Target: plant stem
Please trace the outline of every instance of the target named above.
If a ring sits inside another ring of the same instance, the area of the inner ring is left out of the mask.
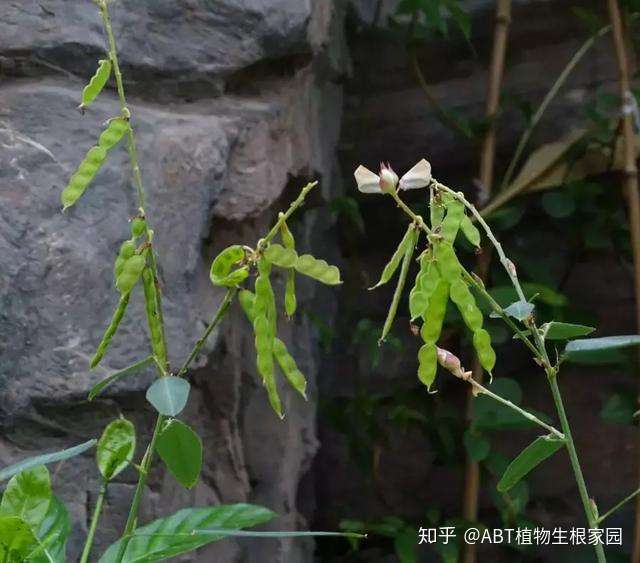
[[[179,377],[183,377],[187,372],[189,367],[212,332],[220,323],[236,295],[238,291],[237,287],[228,289],[223,300],[218,309],[214,317],[198,341],[197,341],[189,355],[176,375]]]
[[[103,480],[96,502],[90,526],[80,561],[80,563],[86,563],[89,561],[89,557],[92,547],[97,527],[101,514],[104,500],[107,488],[107,482]]]
[[[557,382],[557,375],[553,370],[548,373],[548,379],[556,408],[565,437],[566,445],[574,475],[589,527],[592,529],[598,529],[598,522],[593,510],[580,464],[571,432],[570,426],[566,414],[560,391]],[[594,544],[596,555],[599,563],[607,563],[602,544]]]
[[[636,497],[640,494],[640,487],[619,502],[597,519],[597,522],[600,523],[611,515],[618,510],[628,502]]]
[[[483,394],[488,396],[500,403],[517,412],[524,417],[545,429],[560,439],[565,439],[565,435],[554,427],[546,423],[531,413],[498,395],[494,393],[477,381],[470,377],[466,380],[474,389],[476,394]]]
[[[159,317],[163,350],[167,350],[163,311],[157,264],[153,243],[153,234],[145,209],[145,195],[138,158],[134,129],[130,121],[131,114],[127,104],[122,76],[119,64],[116,42],[112,27],[106,0],[98,0],[104,28],[107,35],[109,50],[109,55],[112,65],[122,115],[129,120],[129,127],[127,137],[127,144],[140,212],[145,215],[146,221],[146,235],[150,248],[148,255],[151,268],[156,286],[156,308]],[[162,376],[170,371],[167,358],[159,358],[165,365],[165,369],[160,371]]]

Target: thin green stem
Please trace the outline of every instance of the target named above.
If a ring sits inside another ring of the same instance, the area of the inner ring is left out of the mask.
[[[589,527],[592,529],[598,529],[598,521],[594,513],[588,493],[586,483],[582,471],[576,450],[569,423],[566,414],[560,391],[557,382],[557,376],[552,370],[548,375],[548,379],[560,421],[562,429],[565,435],[566,445],[574,475]],[[599,563],[606,563],[606,558],[602,544],[595,544],[594,548],[596,552],[597,559]]]
[[[627,503],[636,497],[640,494],[640,487],[619,502],[597,519],[597,521],[599,524]]]
[[[182,377],[186,374],[189,367],[212,332],[220,323],[236,295],[238,291],[237,287],[228,289],[223,300],[214,317],[200,338],[196,343],[180,369],[177,373],[177,377]]]
[[[101,486],[94,510],[90,526],[84,547],[80,561],[80,563],[86,563],[89,561],[89,557],[92,547],[98,523],[101,515],[108,482],[104,481]]]
[[[576,51],[554,83],[533,115],[527,127],[522,134],[520,138],[501,184],[500,191],[505,190],[510,184],[517,166],[535,128],[541,119],[546,110],[568,78],[576,66],[593,46],[597,40],[607,34],[611,29],[611,25],[607,25],[595,33]]]
[[[157,417],[152,437],[143,457],[139,470],[139,476],[129,513],[119,548],[115,561],[117,563],[121,563],[128,546],[129,540],[137,525],[137,517],[140,504],[151,466],[156,444],[160,431],[165,419],[160,413]]]
[[[565,440],[565,435],[554,427],[546,423],[531,413],[498,395],[494,393],[471,377],[465,380],[475,389],[477,394],[484,394],[507,407],[519,413],[519,414],[550,432],[560,439]]]

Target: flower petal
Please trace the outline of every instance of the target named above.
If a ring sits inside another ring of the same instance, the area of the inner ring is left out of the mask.
[[[406,173],[402,177],[400,180],[400,188],[404,190],[422,188],[428,186],[431,181],[431,165],[427,160],[422,159]]]
[[[380,186],[380,177],[376,174],[365,167],[361,165],[355,170],[354,174],[359,191],[366,193],[382,193]]]

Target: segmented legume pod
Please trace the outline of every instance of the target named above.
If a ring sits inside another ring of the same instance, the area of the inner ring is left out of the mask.
[[[421,337],[425,343],[435,344],[440,336],[447,306],[449,290],[449,284],[443,279],[439,279],[435,288],[429,300],[428,306],[424,316],[424,322],[421,329]]]
[[[145,307],[153,353],[162,366],[166,366],[167,362],[167,351],[165,345],[164,333],[158,309],[158,299],[156,283],[151,267],[145,267],[142,273],[142,277],[145,300]]]
[[[264,256],[270,263],[283,268],[290,268],[294,267],[298,259],[296,251],[290,248],[286,248],[281,245],[276,243],[272,243],[264,250]]]
[[[456,238],[461,222],[465,216],[465,209],[463,203],[454,198],[449,198],[446,202],[446,215],[441,226],[441,235],[446,242],[453,244]]]
[[[273,357],[273,339],[269,322],[265,314],[255,315],[253,323],[256,353],[257,354],[256,361],[258,371],[262,377],[264,383],[268,377],[273,377],[274,366]]]
[[[146,263],[146,257],[145,252],[141,254],[136,254],[127,259],[122,267],[122,270],[116,280],[116,286],[122,295],[130,292],[139,280]]]
[[[100,93],[106,84],[110,76],[112,66],[110,60],[98,60],[98,67],[95,73],[83,90],[80,108],[85,109],[93,102]]]
[[[443,279],[451,283],[461,277],[462,269],[454,250],[451,244],[440,242],[435,245],[434,252],[438,268]]]
[[[299,369],[294,359],[288,351],[286,345],[280,339],[276,338],[273,343],[273,354],[287,380],[297,392],[307,399],[306,392],[307,381],[304,375]]]
[[[146,232],[147,227],[146,220],[140,217],[136,217],[131,220],[130,227],[131,233],[134,238],[142,237]]]
[[[288,226],[284,220],[280,226],[280,233],[282,241],[285,248],[294,249],[295,251],[295,240]],[[282,214],[279,215],[282,216]]]
[[[460,278],[451,283],[450,288],[450,295],[451,299],[456,305],[460,312],[467,327],[473,332],[481,329],[483,324],[483,316],[477,305],[474,297],[466,283]]]
[[[405,254],[406,249],[413,237],[414,227],[410,224],[394,253],[384,268],[379,281],[373,286],[368,289],[372,290],[387,283],[394,274],[401,262]]]
[[[117,281],[117,279],[122,272],[126,260],[135,254],[136,246],[133,240],[126,240],[121,244],[118,255],[116,258],[114,265],[114,281]]]
[[[129,302],[130,294],[128,293],[121,296],[118,305],[106,330],[94,356],[90,363],[90,367],[93,368],[102,360],[114,334],[115,334],[122,319],[127,306]]]
[[[460,229],[463,234],[468,241],[473,245],[479,249],[481,242],[481,235],[479,230],[473,223],[469,216],[465,215],[460,224]]]
[[[118,144],[129,130],[130,126],[128,120],[122,117],[118,117],[110,120],[106,129],[101,134],[98,141],[98,145],[108,151]]]
[[[432,189],[430,197],[430,216],[431,228],[434,229],[438,228],[441,224],[444,218],[445,212],[445,208],[440,197],[441,196],[435,196]]]
[[[437,349],[435,343],[426,343],[419,349],[418,356],[418,378],[429,390],[435,379],[437,371]]]
[[[481,365],[485,370],[491,374],[496,362],[496,354],[492,347],[489,333],[485,329],[480,329],[475,331],[473,337],[473,344],[479,359]]]
[[[281,420],[284,418],[281,401],[279,395],[275,378],[275,371],[272,370],[262,376],[264,377],[264,385],[267,391],[269,401],[272,408]]]
[[[245,257],[245,252],[241,245],[232,245],[220,252],[217,257],[213,260],[210,271],[210,279],[212,284],[227,287],[234,287],[243,282],[249,276],[248,266],[242,266],[232,271],[233,266],[241,262]]]
[[[255,316],[254,310],[255,300],[255,294],[249,290],[243,289],[238,293],[238,299],[243,310],[249,321],[253,323]]]
[[[285,310],[286,316],[290,318],[294,315],[297,308],[297,299],[295,289],[295,270],[292,268],[287,271],[285,287],[285,296],[284,298]]]
[[[330,265],[324,260],[316,258],[308,254],[304,254],[299,257],[295,264],[296,271],[319,281],[327,285],[337,285],[341,283],[339,270],[336,266]]]
[[[418,231],[412,225],[410,237],[408,241],[405,245],[405,250],[400,273],[392,301],[383,328],[382,334],[378,342],[379,345],[384,341],[390,330],[397,311],[398,305],[404,289],[409,268],[418,236]]]
[[[61,194],[61,202],[63,206],[63,211],[71,206],[81,197],[99,170],[106,158],[107,150],[99,146],[93,146],[86,154],[83,160],[76,171],[71,177],[67,185]]]

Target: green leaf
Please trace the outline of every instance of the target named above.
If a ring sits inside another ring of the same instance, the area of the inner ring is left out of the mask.
[[[538,465],[565,445],[565,441],[551,436],[541,436],[524,449],[509,465],[499,482],[496,489],[500,492],[505,492],[509,490]]]
[[[482,461],[489,455],[490,449],[490,443],[485,436],[483,436],[480,432],[467,430],[464,434],[464,445],[471,460],[476,461]]]
[[[134,425],[129,421],[123,418],[119,418],[108,424],[98,442],[96,458],[99,470],[105,480],[109,481],[125,469],[132,459],[135,451],[136,440],[135,429]]]
[[[566,340],[580,336],[585,336],[595,331],[595,327],[552,321],[542,325],[541,328],[542,333],[545,340]]]
[[[169,421],[162,430],[158,438],[157,449],[159,455],[178,482],[188,489],[196,484],[200,473],[202,462],[202,443],[198,435],[188,426],[180,421],[174,419]]]
[[[516,301],[504,309],[504,311],[507,315],[516,319],[520,321],[524,321],[526,319],[530,316],[534,309],[534,305],[526,301]],[[500,316],[496,313],[491,313],[490,317],[495,318]]]
[[[620,335],[618,336],[604,337],[588,339],[573,340],[568,343],[565,349],[565,356],[570,359],[575,359],[586,353],[616,350],[622,348],[639,345],[640,343],[640,335]]]
[[[601,413],[602,419],[612,424],[625,425],[629,425],[633,423],[634,416],[634,412],[636,408],[635,398],[628,394],[624,394],[616,393],[608,398],[603,406]]]
[[[26,469],[40,465],[45,465],[56,462],[65,460],[78,455],[93,447],[97,441],[93,439],[71,448],[48,454],[45,454],[29,458],[0,470],[0,482],[5,480]]]
[[[224,534],[216,535],[192,534],[192,530],[238,530],[267,522],[276,516],[273,512],[263,507],[245,504],[235,504],[201,508],[190,508],[181,510],[167,517],[158,519],[147,525],[137,529],[128,544],[122,563],[138,563],[161,560],[187,553],[210,543],[224,538]],[[110,546],[101,558],[99,563],[115,563],[121,539]]]
[[[48,511],[36,535],[40,542],[40,546],[29,556],[29,561],[36,563],[52,563],[50,562],[62,563],[66,561],[66,545],[71,529],[70,519],[67,509],[57,497],[52,496]]]
[[[20,563],[26,560],[27,556],[35,550],[38,546],[38,541],[28,524],[19,517],[11,516],[0,517],[0,560],[9,563]]]
[[[149,388],[146,394],[146,398],[160,414],[167,416],[176,416],[183,410],[187,402],[190,390],[190,385],[187,380],[179,377],[171,376],[164,376],[156,380]]]
[[[126,376],[134,373],[144,368],[153,363],[153,356],[150,356],[121,370],[115,371],[99,382],[90,390],[88,397],[89,402],[92,400],[98,395],[104,391],[107,387]]]
[[[418,545],[417,540],[418,536],[418,532],[416,529],[409,527],[405,527],[394,537],[394,547],[400,563],[417,563],[418,559],[418,552],[417,554]]]
[[[0,503],[0,517],[10,517],[14,516],[20,518],[35,530],[39,527],[48,511],[52,496],[49,472],[45,466],[41,465],[23,471],[12,477],[5,490]]]
[[[542,205],[547,214],[554,218],[559,219],[566,218],[572,215],[575,210],[575,203],[571,194],[564,190],[562,191],[550,192],[543,195],[542,200]]]

